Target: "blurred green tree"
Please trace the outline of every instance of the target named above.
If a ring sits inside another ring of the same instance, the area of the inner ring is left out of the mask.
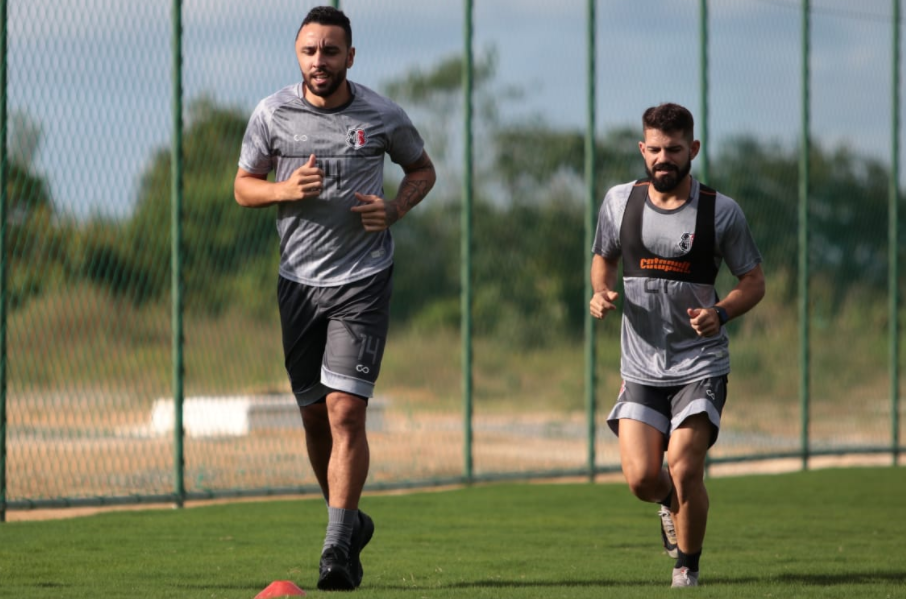
[[[244,210],[234,202],[232,185],[237,166],[238,155],[248,116],[238,109],[219,106],[210,98],[202,97],[191,104],[184,134],[183,248],[186,309],[218,314],[232,305],[270,314],[274,304],[272,295],[260,300],[261,293],[248,294],[242,291],[275,288],[278,241],[275,232],[273,209]],[[169,150],[161,149],[154,156],[142,179],[133,215],[121,228],[118,235],[110,231],[91,240],[84,259],[92,264],[91,277],[118,294],[125,294],[137,305],[169,296],[171,288],[171,156]]]
[[[8,297],[9,305],[13,308],[20,306],[30,298],[39,295],[49,287],[62,281],[68,268],[69,256],[67,251],[71,237],[71,229],[57,218],[48,181],[37,169],[34,159],[40,146],[42,135],[41,127],[25,112],[15,111],[10,115],[9,156],[6,187],[7,201],[7,224],[6,253],[9,258]]]

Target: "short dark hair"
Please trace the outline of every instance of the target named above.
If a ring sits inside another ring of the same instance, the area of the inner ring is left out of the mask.
[[[648,108],[643,115],[643,129],[653,129],[669,133],[681,132],[690,142],[694,136],[694,118],[690,111],[683,106],[673,103],[664,103]]]
[[[345,31],[346,42],[348,47],[352,47],[352,33],[351,24],[349,19],[344,12],[331,6],[317,6],[310,10],[304,19],[297,32],[296,39],[304,26],[310,23],[315,23],[323,25],[339,26]]]

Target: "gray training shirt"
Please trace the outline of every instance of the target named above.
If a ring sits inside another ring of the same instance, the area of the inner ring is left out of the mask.
[[[392,265],[393,241],[389,230],[373,233],[364,231],[360,215],[349,210],[359,204],[353,192],[383,196],[384,155],[388,154],[393,162],[403,165],[411,164],[421,156],[425,144],[405,112],[396,104],[364,86],[349,82],[353,98],[348,104],[334,109],[316,108],[304,100],[301,82],[285,88],[261,101],[252,114],[242,143],[239,167],[253,174],[267,174],[274,169],[277,181],[284,181],[315,154],[317,166],[325,172],[324,187],[319,197],[277,204],[277,220],[281,257],[279,274],[290,280],[312,286],[335,286],[366,278]]]
[[[653,386],[669,386],[682,385],[705,378],[725,375],[730,372],[729,345],[725,328],[715,337],[699,337],[690,325],[686,308],[711,307],[717,302],[713,285],[641,277],[624,277],[621,374],[626,381]],[[700,184],[693,180],[689,201],[678,209],[666,211],[657,208],[647,198],[642,218],[642,243],[651,252],[663,258],[675,258],[685,255],[691,247],[687,240],[695,233]],[[725,261],[731,273],[737,277],[750,271],[762,261],[742,211],[734,200],[718,192],[715,201],[715,267]],[[620,230],[626,207],[634,182],[612,187],[605,196],[599,214],[593,252],[607,259],[616,259],[622,255]]]

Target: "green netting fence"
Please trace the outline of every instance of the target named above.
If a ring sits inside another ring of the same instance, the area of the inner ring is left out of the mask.
[[[754,312],[730,325],[733,370],[721,438],[711,454],[713,468],[787,458],[808,468],[819,456],[869,455],[898,464],[902,450],[902,235],[900,223],[900,1],[678,0],[672,2],[347,0],[340,6],[352,19],[357,57],[350,78],[387,94],[406,108],[425,138],[440,178],[429,198],[395,227],[396,261],[392,328],[381,379],[368,414],[372,461],[368,490],[521,477],[594,476],[619,469],[617,441],[602,422],[619,389],[619,321],[591,322],[587,314],[590,234],[605,189],[644,174],[637,148],[642,110],[667,100],[692,108],[704,149],[694,173],[741,203],[765,258],[768,294]],[[245,124],[257,101],[299,78],[292,42],[310,1],[156,0],[134,3],[105,0],[2,0],[0,95],[0,519],[10,510],[313,492],[318,488],[305,454],[303,430],[283,370],[276,296],[278,249],[273,210],[242,210],[233,200],[232,185]],[[388,167],[387,193],[398,183],[398,172]]]

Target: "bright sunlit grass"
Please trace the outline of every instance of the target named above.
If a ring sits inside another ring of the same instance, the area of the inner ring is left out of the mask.
[[[364,497],[362,506],[376,520],[376,535],[364,553],[365,580],[355,596],[389,598],[524,598],[673,597],[669,584],[672,562],[660,549],[656,507],[636,501],[623,484],[503,484],[434,492]],[[322,596],[316,589],[317,565],[326,518],[323,500],[304,499],[210,506],[176,510],[127,511],[58,521],[12,522],[0,525],[0,578],[3,597],[88,599],[98,597],[251,599],[272,580],[292,580],[312,596]],[[818,471],[780,475],[714,479],[709,482],[712,507],[697,597],[763,598],[768,597],[903,597],[906,574],[902,553],[906,522],[901,518],[902,497],[906,496],[906,472],[901,467]]]

